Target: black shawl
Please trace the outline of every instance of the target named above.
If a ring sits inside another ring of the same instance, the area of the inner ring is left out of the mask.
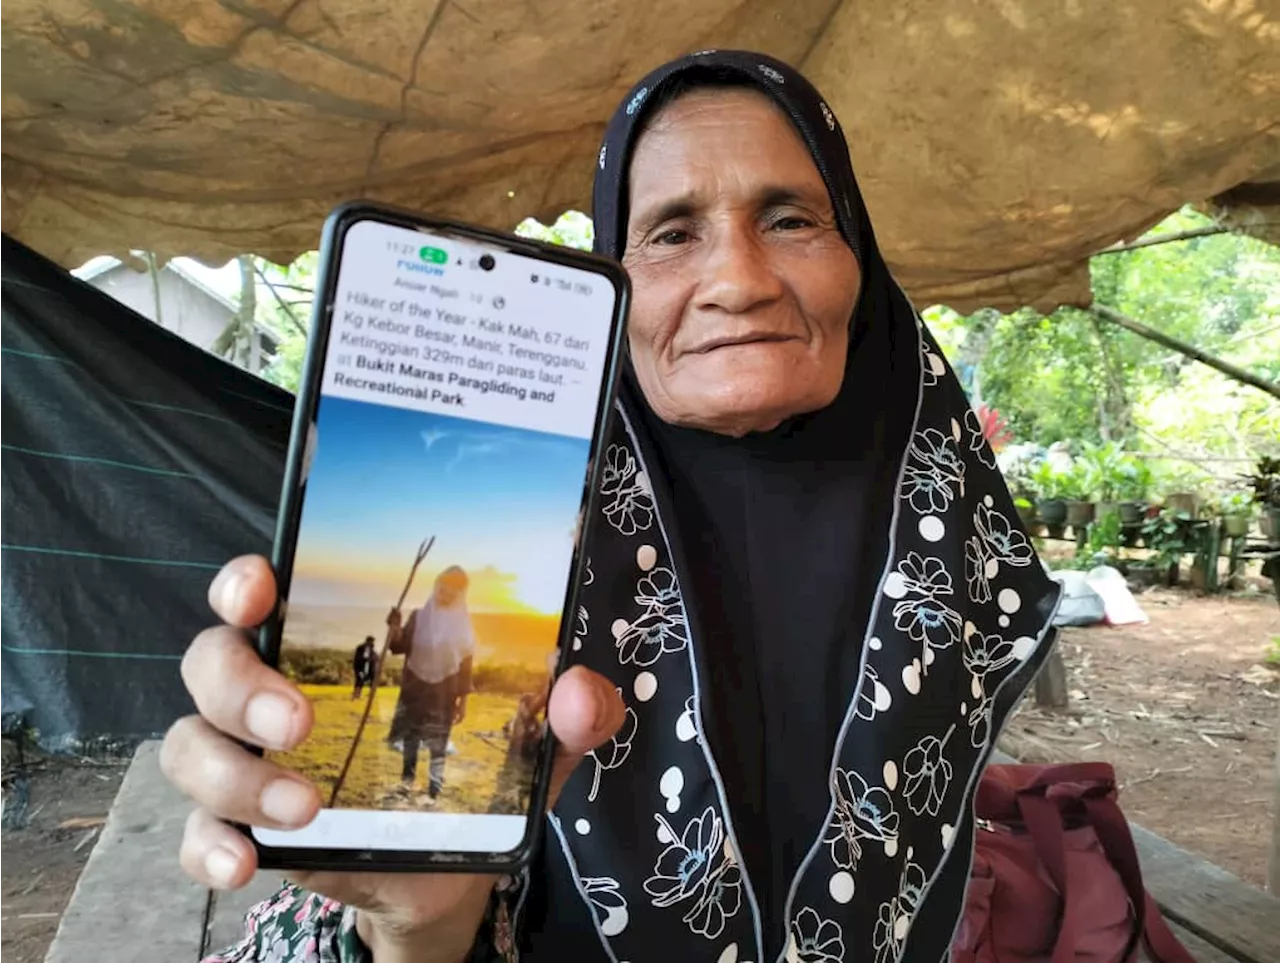
[[[1046,632],[1059,592],[1035,558],[974,413],[933,340],[880,257],[838,122],[818,93],[788,65],[754,53],[707,51],[664,66],[634,87],[609,125],[599,157],[593,211],[597,251],[621,258],[626,230],[627,165],[650,105],[672,81],[747,85],[765,93],[785,112],[813,155],[863,275],[843,388],[831,407],[739,441],[662,424],[627,375],[604,457],[599,510],[585,547],[589,561],[577,621],[574,659],[614,680],[628,705],[627,722],[614,742],[589,756],[563,791],[517,920],[527,958],[564,960],[851,961],[941,960],[957,921],[970,861],[972,792],[1005,718],[1047,652]]]

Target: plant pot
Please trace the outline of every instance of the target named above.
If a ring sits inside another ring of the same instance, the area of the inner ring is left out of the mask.
[[[1097,502],[1095,517],[1099,520],[1104,519],[1111,515],[1118,515],[1120,511],[1120,506],[1118,502],[1108,501]]]
[[[1226,515],[1223,519],[1223,529],[1224,533],[1227,537],[1238,538],[1247,535],[1250,526],[1251,518],[1247,515]]]
[[[1066,505],[1066,522],[1073,527],[1081,527],[1090,523],[1094,517],[1096,507],[1094,503],[1083,501],[1068,501]]]
[[[1036,510],[1033,504],[1020,505],[1015,503],[1016,512],[1024,527],[1029,530],[1034,524],[1036,520]]]
[[[1135,588],[1143,589],[1157,586],[1162,580],[1163,574],[1159,568],[1149,565],[1139,566],[1130,566],[1125,579]]]
[[[1271,543],[1280,542],[1280,507],[1269,507],[1260,517],[1260,527],[1265,538]]]
[[[1123,526],[1140,525],[1145,515],[1146,505],[1140,502],[1121,502],[1119,506],[1120,519]]]
[[[1195,493],[1172,493],[1165,496],[1165,507],[1173,511],[1186,513],[1194,518],[1198,515],[1199,499]]]
[[[1059,528],[1067,522],[1067,506],[1065,501],[1058,499],[1042,499],[1036,504],[1039,517],[1050,529]]]

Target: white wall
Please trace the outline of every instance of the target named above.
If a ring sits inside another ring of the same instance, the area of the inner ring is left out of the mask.
[[[160,285],[160,324],[207,351],[233,318],[233,311],[225,304],[207,294],[174,271],[162,269],[159,273]],[[157,320],[153,282],[149,272],[137,272],[123,264],[89,279],[88,283],[153,321]],[[267,359],[257,350],[249,370],[258,371]]]

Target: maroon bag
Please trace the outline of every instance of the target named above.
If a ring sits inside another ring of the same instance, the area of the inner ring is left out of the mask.
[[[1143,885],[1139,863],[1127,822],[1117,804],[1114,769],[1103,762],[1055,766],[997,765],[988,767],[980,781],[975,804],[975,850],[963,915],[951,948],[950,963],[1130,963],[1144,941],[1151,963],[1196,963],[1172,933]]]

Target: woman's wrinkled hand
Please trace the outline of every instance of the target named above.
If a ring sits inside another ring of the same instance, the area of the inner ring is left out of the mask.
[[[312,705],[295,684],[261,661],[246,631],[264,622],[276,604],[276,583],[268,562],[259,556],[243,556],[226,564],[209,589],[209,602],[223,624],[198,634],[182,661],[182,677],[199,713],[176,721],[164,738],[160,764],[167,778],[198,804],[187,822],[180,852],[181,865],[196,880],[215,889],[236,889],[248,883],[258,867],[253,843],[227,821],[280,829],[300,828],[313,820],[323,803],[318,788],[303,776],[243,748],[241,741],[268,750],[289,751],[306,739],[315,723]],[[298,885],[358,908],[358,928],[380,963],[411,958],[422,963],[463,959],[473,941],[496,877],[455,874],[384,874],[329,872],[290,873]],[[554,685],[547,714],[558,743],[551,781],[551,805],[581,757],[614,736],[626,712],[612,683],[580,666],[567,671]]]

